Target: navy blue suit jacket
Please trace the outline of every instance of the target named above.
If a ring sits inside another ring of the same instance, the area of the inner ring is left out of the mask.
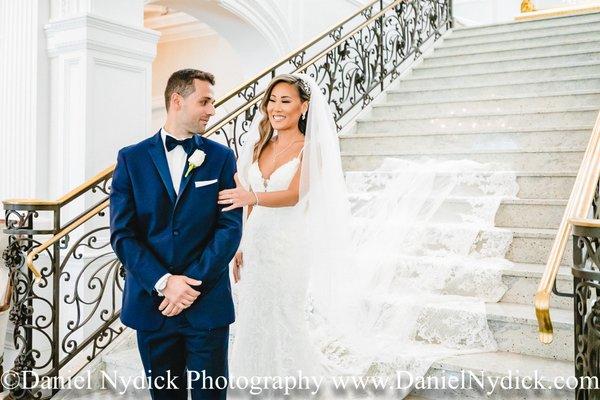
[[[199,135],[193,136],[198,146],[206,155],[204,162],[181,181],[179,195],[175,194],[160,132],[139,143],[120,150],[112,181],[110,197],[110,222],[112,247],[125,268],[126,273],[121,318],[123,323],[132,328],[142,330],[155,330],[160,328],[165,318],[157,308],[164,297],[159,297],[154,288],[158,280],[167,272],[177,275],[183,275],[203,281],[198,288],[202,293],[191,306],[183,312],[192,326],[199,329],[208,329],[225,326],[234,321],[234,313],[228,269],[228,265],[239,245],[242,231],[242,208],[223,213],[217,203],[218,191],[235,187],[236,160],[234,154],[229,148]],[[216,179],[217,183],[196,187],[194,181],[208,181]]]

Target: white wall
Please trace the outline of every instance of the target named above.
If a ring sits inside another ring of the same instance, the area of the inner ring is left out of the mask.
[[[460,25],[470,26],[514,21],[515,17],[520,14],[520,8],[521,0],[454,0],[454,15]]]
[[[360,9],[363,5],[356,1],[336,0],[325,1],[319,0],[305,0],[301,1],[293,0],[282,0],[280,3],[287,16],[287,24],[292,36],[293,42],[291,50],[301,46],[343,20]]]
[[[207,71],[213,73],[216,79],[215,94],[217,100],[244,81],[243,68],[243,62],[224,38],[215,34],[198,38],[158,43],[157,54],[153,64],[153,76],[152,89],[153,103],[152,132],[156,131],[163,125],[166,114],[164,103],[164,91],[168,78],[174,71],[185,68],[193,68]]]

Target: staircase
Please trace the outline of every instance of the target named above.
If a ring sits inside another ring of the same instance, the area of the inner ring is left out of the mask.
[[[508,290],[499,303],[487,303],[488,321],[499,347],[497,352],[449,357],[436,362],[427,375],[431,377],[460,377],[461,371],[483,372],[490,376],[533,376],[536,369],[547,384],[558,376],[573,376],[573,315],[571,299],[554,296],[551,314],[555,331],[554,342],[549,345],[539,344],[533,298],[571,190],[600,106],[600,13],[539,21],[457,29],[446,36],[441,44],[377,103],[368,116],[358,119],[354,132],[344,135],[341,141],[344,167],[348,176],[359,176],[379,165],[386,156],[415,160],[424,157],[442,160],[468,159],[497,165],[496,172],[515,171],[519,188],[516,198],[503,199],[495,219],[496,227],[512,230],[513,240],[504,256],[514,264],[503,271],[503,280]],[[573,398],[571,390],[492,390],[493,398],[530,398],[545,395],[555,399]],[[482,390],[473,389],[458,391],[414,391],[415,398],[484,398]],[[556,284],[561,291],[571,292],[570,266],[573,262],[570,240]]]
[[[499,302],[486,304],[488,321],[499,347],[497,352],[454,356],[437,361],[428,372],[428,377],[459,377],[464,371],[499,378],[510,375],[534,377],[536,370],[542,384],[550,384],[554,378],[573,376],[573,314],[571,298],[553,297],[552,314],[555,332],[553,344],[539,344],[533,298],[568,198],[600,105],[600,13],[527,22],[458,29],[444,37],[443,42],[417,66],[376,101],[369,113],[357,119],[354,131],[344,134],[341,139],[343,163],[351,193],[355,184],[378,172],[371,172],[387,157],[415,160],[425,157],[441,160],[467,159],[496,165],[495,174],[514,173],[519,187],[518,193],[503,200],[495,218],[495,227],[483,229],[478,239],[483,240],[501,231],[510,231],[513,239],[501,256],[512,262],[502,272],[507,291]],[[415,390],[411,398],[523,398],[544,397],[558,399],[573,398],[573,390],[503,390],[488,384],[483,391],[477,388],[440,391]],[[94,370],[136,375],[142,372],[133,337],[129,332],[89,367]],[[569,242],[557,283],[559,290],[571,292],[570,266],[572,262],[571,246]],[[57,394],[58,399],[83,398],[67,392]],[[88,394],[89,398],[104,398],[100,392]],[[138,392],[134,398],[150,398],[145,392]]]

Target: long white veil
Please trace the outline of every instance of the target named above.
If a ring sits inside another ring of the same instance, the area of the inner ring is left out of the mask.
[[[375,374],[392,374],[398,370],[408,371],[414,376],[423,376],[433,361],[441,356],[480,351],[494,351],[497,346],[487,323],[484,301],[498,301],[506,291],[500,272],[510,264],[503,256],[512,238],[510,231],[496,228],[493,220],[502,198],[516,195],[518,187],[513,173],[499,173],[488,165],[466,160],[458,161],[409,160],[386,159],[378,169],[368,172],[343,172],[337,131],[329,105],[317,83],[310,77],[298,74],[311,88],[300,184],[300,201],[296,208],[299,220],[306,228],[302,266],[310,268],[309,301],[310,321],[315,340],[331,369],[338,373]],[[253,161],[253,148],[259,137],[258,128],[262,115],[257,110],[238,160],[238,174],[243,185],[247,187],[249,168]],[[486,238],[480,237],[487,228],[490,232]]]

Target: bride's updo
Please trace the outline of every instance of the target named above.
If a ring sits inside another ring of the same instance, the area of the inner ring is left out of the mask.
[[[300,78],[290,74],[282,74],[277,76],[269,83],[259,107],[263,117],[259,125],[259,134],[260,136],[254,147],[253,161],[256,161],[267,143],[271,140],[274,131],[271,125],[267,111],[267,107],[273,88],[279,83],[283,82],[293,85],[297,89],[302,102],[310,100],[310,88],[309,84]],[[300,118],[298,122],[298,127],[301,133],[305,134],[306,130],[306,126],[308,118]]]

